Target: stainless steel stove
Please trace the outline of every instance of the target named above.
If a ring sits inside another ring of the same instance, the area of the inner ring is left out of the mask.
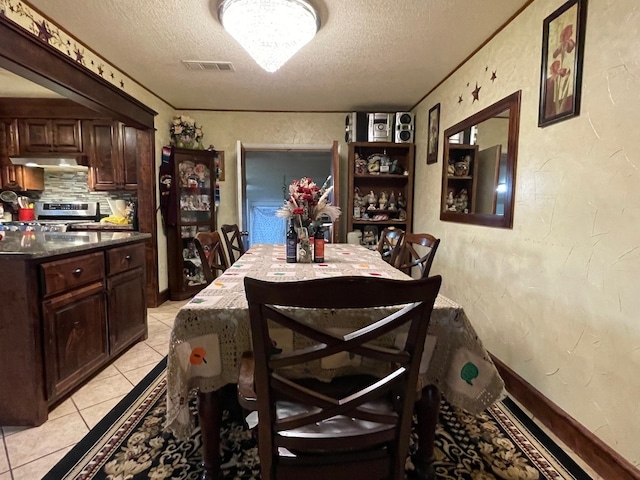
[[[0,230],[17,231],[36,231],[59,232],[66,232],[70,224],[79,223],[98,222],[100,218],[99,202],[35,202],[35,212],[36,219],[32,221],[20,221],[0,222]]]

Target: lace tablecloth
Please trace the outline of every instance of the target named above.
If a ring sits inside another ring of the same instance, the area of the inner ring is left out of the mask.
[[[325,264],[286,264],[284,245],[255,245],[224,273],[180,309],[175,319],[168,356],[167,397],[167,426],[179,438],[188,438],[194,428],[194,418],[189,409],[188,398],[198,389],[204,393],[216,390],[227,384],[237,382],[240,360],[243,352],[251,350],[250,330],[248,308],[244,292],[243,278],[247,276],[272,281],[290,281],[335,276],[359,275],[410,280],[408,276],[384,262],[376,252],[357,245],[347,244],[326,244],[325,249]],[[420,370],[419,389],[428,384],[437,385],[447,401],[472,413],[479,413],[504,395],[504,384],[461,306],[439,294],[432,315]],[[331,357],[316,364],[315,377],[328,379],[340,372],[367,367]],[[362,314],[350,316],[349,312],[342,312],[338,320],[334,315],[322,325],[335,331],[346,333],[357,328],[362,321]],[[283,331],[281,336],[275,335],[273,339],[282,348],[299,345]]]

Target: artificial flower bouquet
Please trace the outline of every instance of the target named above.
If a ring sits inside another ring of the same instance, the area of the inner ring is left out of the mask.
[[[186,115],[180,115],[174,117],[170,126],[170,133],[174,142],[178,146],[192,146],[194,142],[201,142],[203,135],[202,127],[196,124],[194,119]]]
[[[298,225],[307,227],[313,223],[319,224],[323,216],[329,217],[332,222],[339,218],[341,211],[339,207],[329,204],[329,194],[333,191],[333,186],[328,186],[331,176],[329,176],[320,188],[312,179],[307,177],[303,177],[298,180],[294,180],[289,186],[289,198],[285,200],[285,204],[275,213],[280,218],[290,219],[295,216],[298,220]]]

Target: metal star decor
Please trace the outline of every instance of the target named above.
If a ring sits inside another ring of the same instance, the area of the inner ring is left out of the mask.
[[[497,77],[496,72],[497,71],[493,71],[492,73],[491,80],[493,83]]]
[[[463,99],[462,95],[460,95],[458,100],[458,104],[462,103]]]
[[[479,101],[479,94],[481,87],[479,87],[476,81],[476,86],[474,90],[472,92],[473,99],[472,103],[476,101]]]

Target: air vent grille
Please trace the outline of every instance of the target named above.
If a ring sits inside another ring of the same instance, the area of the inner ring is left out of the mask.
[[[182,62],[188,70],[205,71],[210,71],[231,72],[236,71],[231,62],[217,61],[194,61],[196,60],[188,61],[182,61]]]

